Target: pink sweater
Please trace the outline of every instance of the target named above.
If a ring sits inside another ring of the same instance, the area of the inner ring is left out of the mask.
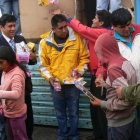
[[[9,118],[15,118],[20,116],[26,113],[27,108],[25,102],[25,97],[24,99],[25,93],[25,75],[23,71],[17,66],[14,67],[14,68],[7,72],[3,72],[1,81],[0,92],[0,98],[2,99],[2,103],[4,111],[4,115]]]

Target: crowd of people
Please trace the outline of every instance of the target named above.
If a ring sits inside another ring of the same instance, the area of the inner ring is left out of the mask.
[[[140,25],[132,24],[132,16],[129,10],[120,7],[121,0],[117,1],[118,7],[114,8],[113,1],[110,1],[111,14],[107,9],[108,6],[100,7],[106,1],[97,1],[97,10],[92,21],[91,27],[84,25],[76,19],[73,19],[64,12],[59,9],[52,11],[53,16],[51,20],[52,30],[42,35],[38,50],[39,62],[39,70],[42,76],[49,82],[58,124],[58,140],[79,140],[78,124],[79,116],[79,99],[80,91],[74,84],[74,79],[82,78],[88,69],[91,71],[91,79],[90,92],[94,95],[94,100],[90,98],[90,105],[91,119],[93,127],[93,135],[87,138],[87,140],[135,140],[140,139],[140,110],[139,89],[140,75],[140,45],[139,41],[140,35]],[[0,93],[0,139],[4,140],[8,139],[13,140],[32,140],[33,126],[33,113],[31,101],[32,84],[31,79],[31,72],[29,71],[28,64],[36,64],[36,53],[27,49],[27,43],[23,36],[19,35],[22,31],[18,32],[18,18],[14,14],[14,7],[10,11],[5,13],[2,9],[2,16],[0,19],[0,27],[1,31],[0,40],[0,73],[1,78]],[[68,108],[70,127],[67,126],[67,107]],[[5,129],[5,117],[8,128],[7,129],[7,136]],[[7,0],[2,0],[3,4]],[[82,40],[86,38],[86,42]],[[10,1],[14,3],[16,1]]]

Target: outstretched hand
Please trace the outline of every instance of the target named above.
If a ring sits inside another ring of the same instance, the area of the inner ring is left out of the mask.
[[[90,103],[94,106],[100,107],[101,105],[101,101],[103,101],[99,99],[95,97],[94,96],[94,100],[91,100],[90,98]]]
[[[54,15],[59,14],[61,14],[61,12],[60,8],[58,8],[54,10],[50,10],[50,14]]]
[[[60,10],[62,9],[58,8],[54,10],[52,10],[54,9],[50,10],[50,14],[54,15],[58,14],[62,14],[68,19],[70,16],[65,12],[67,11],[62,11]]]

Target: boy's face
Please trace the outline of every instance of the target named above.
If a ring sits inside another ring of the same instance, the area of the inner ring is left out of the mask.
[[[121,34],[120,35],[120,36],[125,37],[129,37],[131,33],[132,29],[132,25],[131,21],[128,21],[126,25],[121,25],[113,26],[114,30],[118,32],[117,33]]]
[[[5,35],[10,38],[12,39],[15,35],[16,29],[16,22],[7,22],[4,27],[2,26],[1,25],[1,29],[4,34]]]
[[[91,21],[93,22],[91,27],[93,28],[102,27],[104,23],[103,21],[99,21],[98,15],[96,14],[95,18]]]
[[[55,27],[52,28],[54,32],[58,37],[62,38],[66,38],[66,37],[68,33],[67,22],[65,21],[61,22],[60,21],[57,25],[59,26]]]

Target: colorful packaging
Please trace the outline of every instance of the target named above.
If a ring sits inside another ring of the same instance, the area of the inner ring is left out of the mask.
[[[28,48],[29,46],[30,51],[35,52],[36,52],[36,50],[35,43],[30,42],[28,43],[27,44]]]
[[[54,85],[54,89],[58,92],[61,91],[61,87],[59,79],[55,78],[54,84],[52,85]]]
[[[48,5],[57,4],[58,4],[58,0],[38,0],[38,4],[41,6],[47,7]]]
[[[22,62],[27,62],[28,63],[29,62],[30,50],[28,46],[23,42],[19,43],[16,43],[16,55],[17,61]]]
[[[94,101],[94,97],[88,89],[83,86],[85,83],[83,80],[83,78],[78,79],[80,80],[74,80],[75,82],[75,86],[80,90],[87,96],[92,100]]]

